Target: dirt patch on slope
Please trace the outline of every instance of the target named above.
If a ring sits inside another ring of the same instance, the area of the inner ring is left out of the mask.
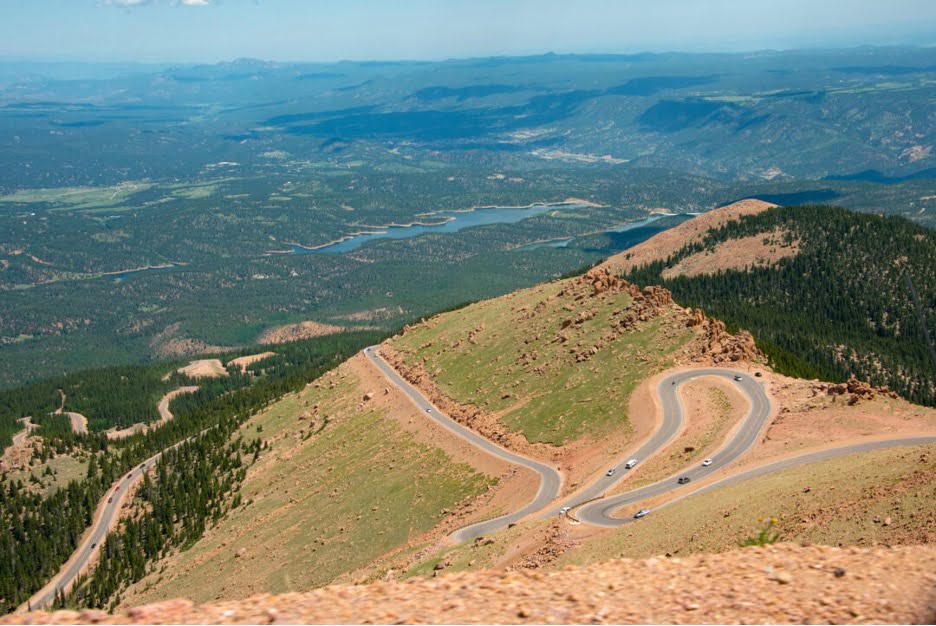
[[[224,366],[219,359],[203,359],[193,361],[187,365],[178,369],[179,373],[195,379],[200,378],[212,378],[229,376]]]
[[[771,233],[762,233],[746,237],[728,240],[719,244],[711,251],[706,250],[690,255],[662,272],[662,278],[667,279],[679,276],[694,276],[710,274],[726,270],[743,270],[772,266],[782,259],[794,256],[799,252],[799,242],[795,240],[787,242],[786,233],[778,229]]]
[[[330,335],[347,330],[343,327],[312,321],[304,321],[299,323],[284,325],[266,330],[257,337],[257,343],[264,345],[281,343]]]
[[[155,356],[159,358],[183,357],[209,353],[220,353],[227,352],[237,349],[232,347],[211,345],[203,341],[182,336],[182,323],[173,323],[158,333],[151,339],[150,344]]]
[[[248,366],[254,363],[275,355],[275,352],[265,352],[257,354],[244,356],[233,359],[227,365],[234,365],[240,368],[241,372],[245,372]]]
[[[423,580],[328,587],[308,593],[253,597],[245,600],[197,606],[180,599],[133,609],[114,615],[99,611],[41,613],[3,617],[1,623],[285,623],[828,623],[932,623],[936,617],[934,591],[936,584],[936,546],[919,546],[890,549],[839,549],[820,546],[806,547],[784,544],[760,548],[749,548],[718,555],[702,555],[681,559],[618,560],[559,572],[498,572],[464,573]]]
[[[658,234],[642,243],[616,255],[610,257],[599,267],[606,267],[616,274],[623,274],[637,267],[655,261],[664,260],[674,252],[689,244],[699,240],[711,229],[720,227],[729,222],[745,215],[757,214],[777,205],[754,199],[747,199],[719,208],[711,210],[681,224]]]

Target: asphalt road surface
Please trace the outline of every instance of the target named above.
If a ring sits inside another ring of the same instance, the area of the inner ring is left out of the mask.
[[[47,608],[52,604],[58,591],[68,589],[77,577],[86,567],[90,561],[99,551],[113,521],[119,514],[121,503],[121,496],[143,476],[144,471],[153,465],[161,456],[161,452],[154,455],[135,468],[110,487],[99,506],[103,507],[101,514],[93,525],[89,534],[82,542],[59,573],[56,578],[31,597],[27,603],[21,606],[18,610]],[[163,408],[162,401],[159,407],[162,419],[172,419],[172,414],[168,410],[168,401]],[[187,392],[198,389],[198,387],[182,387],[179,392]],[[195,437],[191,437],[170,447],[170,450]]]
[[[663,508],[686,498],[705,493],[723,487],[750,479],[820,461],[841,456],[895,447],[936,444],[936,436],[913,436],[898,438],[865,442],[817,451],[796,456],[753,468],[708,484],[693,491],[680,496],[669,501],[657,508]],[[631,517],[626,521],[632,521]]]
[[[93,526],[90,534],[86,537],[60,573],[54,584],[47,585],[28,601],[28,607],[33,610],[49,607],[55,599],[56,593],[60,590],[67,590],[95,554],[99,551],[113,521],[119,513],[121,502],[121,495],[127,491],[159,457],[161,452],[135,468],[110,487],[103,504],[103,510]]]
[[[534,499],[523,507],[512,513],[465,527],[452,534],[452,539],[459,542],[467,541],[500,530],[545,507],[558,496],[562,481],[562,476],[556,468],[513,453],[486,439],[443,414],[435,407],[415,388],[406,381],[388,364],[377,353],[377,345],[364,349],[365,356],[424,413],[446,429],[486,452],[510,463],[527,468],[537,473],[540,478],[540,484]]]
[[[613,512],[623,507],[672,491],[682,486],[676,482],[681,477],[687,477],[693,482],[730,464],[750,449],[756,442],[762,429],[771,415],[772,407],[759,379],[732,370],[717,368],[701,368],[675,374],[663,379],[657,388],[664,414],[664,423],[676,421],[677,425],[666,441],[674,435],[683,419],[683,408],[678,396],[678,388],[686,381],[703,376],[720,376],[733,381],[748,398],[751,404],[750,409],[727,444],[713,455],[711,465],[704,467],[700,463],[672,476],[623,494],[602,499],[586,504],[576,511],[575,515],[581,522],[601,526],[618,526],[632,519],[615,517]],[[601,495],[591,488],[587,491],[590,498],[576,498],[572,506]],[[609,483],[603,486],[605,491],[614,483],[608,479]],[[669,418],[670,413],[678,414],[676,418]],[[740,381],[734,379],[737,375],[742,377]],[[624,468],[620,464],[618,475]]]

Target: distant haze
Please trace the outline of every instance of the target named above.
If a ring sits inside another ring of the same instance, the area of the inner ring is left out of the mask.
[[[936,2],[929,0],[358,0],[2,0],[0,11],[0,58],[41,60],[179,62],[212,62],[244,57],[278,60],[329,61],[341,60],[438,59],[456,57],[533,54],[552,52],[722,51],[899,44],[933,45],[936,41]]]

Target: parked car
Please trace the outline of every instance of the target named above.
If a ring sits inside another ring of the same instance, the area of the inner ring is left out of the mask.
[[[755,372],[754,376],[757,377],[761,377],[762,375],[763,374],[759,371],[757,372]]]
[[[711,458],[707,458],[702,462],[702,466],[705,467],[707,467],[711,465],[713,461]]]
[[[691,478],[687,476],[683,476],[685,477],[680,477],[677,482],[681,485],[687,483],[691,481]]]
[[[571,508],[570,506],[563,506],[559,511],[560,514],[564,514],[568,512]]]
[[[635,459],[629,459],[625,465],[625,469],[631,469],[637,465],[638,461],[639,460]]]
[[[606,472],[606,476],[611,477],[609,476],[613,476],[616,472],[616,468],[611,468]]]
[[[639,519],[649,514],[650,510],[648,509],[642,509],[633,515],[634,519]]]

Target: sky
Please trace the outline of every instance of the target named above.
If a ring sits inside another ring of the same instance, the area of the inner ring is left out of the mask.
[[[9,59],[140,62],[215,62],[245,57],[284,61],[305,61],[435,59],[556,52],[729,51],[901,44],[936,45],[936,0],[0,0],[0,57]]]

